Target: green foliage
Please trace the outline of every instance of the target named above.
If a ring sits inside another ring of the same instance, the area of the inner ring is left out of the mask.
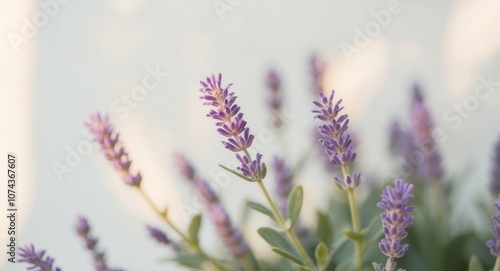
[[[294,187],[290,194],[288,198],[288,208],[287,210],[289,220],[290,218],[291,224],[291,229],[295,225],[299,217],[301,210],[303,202],[303,189],[301,185]]]

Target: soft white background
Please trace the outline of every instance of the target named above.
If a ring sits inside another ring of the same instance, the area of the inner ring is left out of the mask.
[[[348,62],[342,53],[341,43],[353,45],[356,28],[364,29],[367,23],[375,21],[372,14],[386,8],[388,1],[219,1],[223,3],[239,3],[220,18],[211,0],[108,0],[90,1],[72,0],[61,6],[59,12],[15,53],[8,39],[9,32],[20,34],[23,18],[31,18],[45,2],[1,0],[0,5],[0,92],[2,125],[0,163],[5,166],[6,152],[17,152],[20,163],[18,198],[20,202],[18,245],[33,243],[48,252],[64,270],[92,270],[90,257],[74,233],[73,225],[77,214],[86,215],[109,257],[110,265],[133,270],[174,270],[158,260],[169,253],[149,239],[143,227],[147,223],[162,226],[134,191],[125,186],[95,145],[93,151],[59,181],[51,167],[54,162],[64,163],[69,148],[74,149],[86,138],[83,125],[89,114],[98,110],[109,113],[136,165],[143,172],[145,189],[152,193],[158,204],[168,204],[176,223],[186,228],[180,207],[198,208],[190,191],[174,167],[172,155],[175,151],[186,152],[204,176],[220,173],[217,164],[230,162],[234,156],[221,148],[220,139],[198,98],[198,81],[209,74],[222,72],[226,83],[231,82],[251,128],[256,133],[267,127],[263,78],[268,67],[276,67],[283,76],[288,110],[295,116],[286,130],[290,162],[296,162],[301,153],[310,146],[313,121],[310,113],[312,97],[307,62],[312,52],[321,52],[330,62],[325,87],[337,90],[351,116],[351,125],[357,132],[361,143],[358,153],[364,172],[387,176],[391,169],[387,153],[387,129],[392,118],[408,118],[409,90],[414,81],[420,81],[438,126],[445,130],[448,139],[440,145],[450,177],[459,177],[464,184],[455,199],[460,206],[456,215],[463,222],[475,217],[471,207],[478,198],[486,198],[493,144],[500,137],[500,88],[480,104],[456,130],[443,119],[444,112],[473,94],[479,76],[500,82],[500,3],[496,1],[399,1],[403,11],[393,15],[388,25]],[[111,104],[139,84],[147,73],[146,68],[157,66],[170,75],[125,117],[111,110]],[[334,191],[329,176],[315,173],[321,166],[311,164],[299,180],[306,186],[306,209],[325,206],[325,196]],[[233,178],[220,192],[235,222],[241,217],[241,202],[246,198],[261,199],[257,187]],[[6,222],[2,217],[0,228],[0,270],[24,270],[25,266],[5,263]],[[255,215],[246,230],[253,247],[260,247],[258,254],[267,256],[269,248],[256,239],[253,229],[268,222]],[[224,254],[210,226],[205,223],[203,244],[209,252]],[[263,151],[266,162],[276,153],[278,143],[274,139]],[[0,206],[5,207],[5,177],[1,177]],[[312,216],[310,211],[303,216],[309,222]]]

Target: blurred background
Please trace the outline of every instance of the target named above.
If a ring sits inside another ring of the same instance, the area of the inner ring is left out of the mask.
[[[133,160],[133,168],[142,170],[144,187],[160,206],[167,205],[174,220],[182,228],[187,228],[187,218],[203,209],[174,165],[173,154],[182,151],[193,161],[200,175],[206,177],[219,192],[233,219],[241,222],[244,199],[262,200],[257,187],[222,172],[216,164],[229,164],[235,159],[232,153],[224,151],[212,120],[205,117],[207,109],[198,98],[199,79],[221,71],[224,84],[231,83],[251,129],[257,136],[266,163],[285,146],[287,161],[295,165],[312,144],[312,101],[315,97],[311,85],[309,58],[316,52],[328,62],[323,85],[326,90],[335,89],[343,99],[359,144],[358,157],[363,174],[373,176],[374,182],[384,182],[394,177],[394,163],[389,156],[388,128],[395,118],[408,120],[411,88],[416,82],[421,86],[436,123],[446,137],[438,146],[443,153],[448,176],[460,185],[459,194],[455,195],[458,227],[474,227],[487,230],[489,221],[473,222],[476,215],[474,204],[486,194],[490,175],[492,147],[500,135],[500,2],[491,0],[469,1],[326,1],[168,0],[105,0],[95,1],[61,0],[21,1],[1,0],[0,5],[0,91],[2,128],[0,164],[6,165],[6,152],[18,154],[18,247],[32,243],[48,252],[64,270],[92,270],[91,258],[73,229],[78,214],[87,217],[108,256],[110,265],[131,270],[183,270],[162,260],[170,254],[147,236],[145,224],[164,227],[133,189],[126,187],[95,144],[90,144],[84,125],[91,113],[98,111],[109,114]],[[306,199],[303,217],[307,224],[311,224],[315,208],[327,208],[326,197],[332,193],[331,177],[313,155],[297,180],[304,185]],[[264,84],[266,73],[272,67],[282,76],[286,111],[290,117],[281,140],[269,133],[269,114],[265,102],[269,93]],[[258,215],[251,215],[245,224],[247,239],[262,257],[274,257],[254,231],[267,222]],[[2,218],[0,228],[0,270],[26,270],[25,265],[6,263],[6,224]],[[224,253],[207,218],[203,226],[202,245],[215,254]],[[0,194],[1,209],[6,209],[6,192]]]

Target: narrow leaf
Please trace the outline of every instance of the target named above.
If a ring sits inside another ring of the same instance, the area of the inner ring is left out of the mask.
[[[316,234],[319,240],[323,242],[328,245],[332,244],[334,234],[333,229],[333,224],[331,221],[330,215],[326,213],[321,212],[317,211],[317,217]]]
[[[274,247],[273,249],[272,247],[272,251],[289,260],[297,264],[302,265],[303,265],[302,261],[295,256],[289,253],[278,248]]]
[[[257,180],[254,180],[243,175],[237,172],[222,165],[219,165],[220,167],[237,176],[247,181],[251,182],[255,182]]]
[[[315,257],[317,262],[320,267],[325,267],[327,264],[328,266],[328,261],[329,255],[327,247],[323,244],[325,243],[320,242],[316,247],[315,252]]]
[[[303,190],[302,186],[298,185],[299,186],[294,187],[289,196],[288,201],[288,207],[287,211],[288,217],[291,221],[291,227],[293,227],[296,223],[299,217],[301,210],[303,202]]]
[[[372,264],[375,270],[376,271],[381,271],[378,263],[373,262]]]
[[[474,255],[475,256],[472,256],[469,262],[469,264],[468,271],[484,271],[484,270],[478,258]]]
[[[246,204],[248,207],[263,214],[268,216],[273,220],[275,220],[274,216],[271,210],[268,209],[268,208],[261,204],[256,202],[251,201],[247,201]]]
[[[179,255],[173,259],[175,261],[181,265],[194,268],[200,268],[201,264],[206,261],[206,259],[198,255],[192,254],[183,254]]]
[[[189,225],[189,235],[191,239],[194,243],[198,244],[199,240],[199,232],[201,224],[201,218],[202,220],[201,214],[196,214],[192,219]]]
[[[345,236],[349,238],[350,239],[358,241],[362,241],[364,239],[364,235],[359,233],[356,233],[350,230],[344,230],[343,232]]]
[[[289,253],[289,254],[296,255],[295,250],[285,238],[282,234],[270,228],[264,227],[258,229],[258,232],[261,237],[269,244],[273,247],[278,248]]]

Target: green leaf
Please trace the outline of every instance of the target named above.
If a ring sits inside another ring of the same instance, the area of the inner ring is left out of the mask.
[[[194,254],[183,254],[176,256],[173,260],[180,264],[181,265],[194,268],[200,268],[203,262],[205,262],[206,259],[198,255]]]
[[[334,233],[333,228],[333,224],[331,221],[330,215],[329,214],[318,211],[317,213],[317,217],[316,234],[319,240],[323,242],[328,245],[332,244]]]
[[[262,162],[261,167],[261,172],[259,174],[261,180],[265,178],[267,174],[267,168],[264,162],[263,164]]]
[[[303,265],[302,261],[295,256],[287,252],[273,246],[272,251],[289,260],[297,264],[302,265]]]
[[[345,230],[344,229],[343,234],[350,239],[358,241],[362,241],[364,239],[364,235],[362,231],[362,233],[356,233],[350,230]],[[366,234],[366,231],[365,232]]]
[[[294,187],[290,194],[288,198],[288,207],[287,211],[288,217],[291,221],[291,229],[295,225],[299,217],[301,210],[303,202],[303,190],[302,186],[298,185],[298,186]]]
[[[273,247],[274,247],[289,253],[289,254],[296,255],[295,250],[290,244],[284,236],[280,233],[270,228],[264,227],[258,229],[258,232],[261,237],[269,244]]]
[[[372,262],[373,268],[374,266],[375,271],[381,271],[379,266],[380,265],[374,262]]]
[[[324,244],[325,243],[320,242],[316,247],[315,252],[315,257],[317,262],[320,267],[324,267],[328,265],[329,257],[328,249],[327,248]]]
[[[251,201],[247,201],[246,204],[248,207],[252,209],[268,216],[273,220],[275,220],[274,216],[271,210],[259,203]]]
[[[191,240],[196,244],[198,244],[199,240],[199,232],[201,224],[201,214],[196,214],[192,219],[189,225],[189,235]]]
[[[247,181],[251,182],[255,182],[257,180],[254,180],[243,175],[237,172],[222,165],[219,165],[220,167],[237,176]]]
[[[468,271],[484,271],[484,270],[477,256],[473,255],[475,256],[472,256],[469,262]]]

